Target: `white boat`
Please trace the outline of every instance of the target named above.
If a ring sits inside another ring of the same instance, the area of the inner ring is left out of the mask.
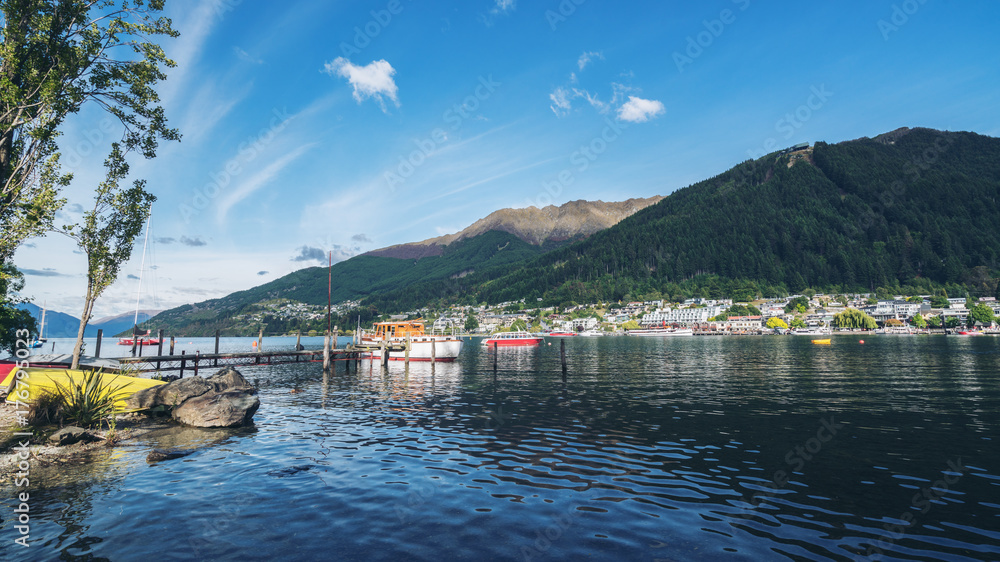
[[[689,336],[693,336],[694,334],[693,330],[689,328],[649,328],[647,329],[629,330],[625,333],[630,336],[649,337],[666,337]]]
[[[601,332],[596,330],[587,330],[579,333],[579,336],[586,337],[595,337],[605,335]]]
[[[408,344],[410,348],[408,355],[410,361],[428,361],[447,362],[454,361],[460,354],[464,343],[461,337],[453,335],[437,335],[425,333],[423,321],[417,320],[396,322],[383,322],[374,324],[374,331],[370,333],[362,331],[360,339],[361,343],[367,345],[379,345],[385,342],[391,345]],[[389,360],[405,360],[407,356],[407,351],[389,351]]]
[[[830,329],[824,328],[814,327],[816,328],[799,328],[793,329],[787,333],[790,335],[797,335],[812,336],[829,335],[832,333]]]
[[[483,340],[482,345],[487,347],[500,346],[498,347],[519,346],[536,346],[544,341],[543,337],[532,334],[526,331],[513,331],[511,332],[499,332],[492,334],[487,338]]]

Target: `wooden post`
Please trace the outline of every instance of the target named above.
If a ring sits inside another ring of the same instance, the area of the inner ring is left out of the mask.
[[[138,344],[138,357],[142,358],[143,349],[144,345],[141,344],[141,342],[139,346]],[[141,339],[140,342],[142,341]]]
[[[199,369],[200,351],[196,351],[196,356],[194,362],[194,376],[198,376]]]
[[[133,333],[133,339],[131,351],[131,356],[134,357],[136,356],[136,352],[137,342],[138,339],[135,333]]]
[[[560,350],[561,364],[563,372],[565,373],[567,369],[567,363],[565,345],[565,339],[560,339]]]
[[[185,350],[182,350],[181,353],[180,376],[178,377],[183,378],[184,371],[185,367]]]
[[[388,367],[389,355],[388,345],[386,341],[381,342],[382,361],[382,365]]]
[[[297,334],[297,339],[296,343],[295,348],[296,351],[300,351],[303,349],[301,345],[301,329]]]
[[[334,326],[331,337],[331,347],[332,361],[333,361],[331,369],[334,374],[336,371],[336,355],[335,351],[337,348],[337,342],[339,329],[338,326]]]
[[[331,338],[329,332],[325,337],[324,343],[323,358],[323,373],[329,373],[330,369]]]
[[[436,340],[432,338],[431,341],[431,359],[432,367],[436,360]]]
[[[497,345],[498,345],[496,341],[494,341],[493,345],[494,357],[493,368],[494,372],[496,372],[498,367],[498,360]]]
[[[411,340],[411,336],[408,335],[405,340],[404,359],[404,365],[408,367],[409,365],[410,356]]]
[[[95,349],[95,357],[99,359],[100,355],[101,348],[103,333],[103,329],[99,329],[97,333],[97,339]]]
[[[175,340],[175,336],[171,336],[170,340],[169,353],[170,356],[174,355]]]
[[[220,346],[220,330],[217,330],[215,334],[215,340],[214,353],[216,356],[219,354]],[[214,360],[213,366],[218,366],[218,359],[217,356]]]
[[[257,342],[257,352],[260,353],[262,352],[262,350],[263,326],[259,332],[259,334]]]
[[[159,329],[158,332],[157,336],[158,346],[157,351],[157,355],[160,356],[162,355],[163,341],[163,329]]]

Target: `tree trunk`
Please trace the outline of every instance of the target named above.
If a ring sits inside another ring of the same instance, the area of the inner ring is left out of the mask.
[[[76,370],[79,366],[79,361],[81,354],[85,330],[90,319],[94,302],[92,287],[88,283],[88,286],[83,313],[80,322],[78,330],[77,339],[74,348],[70,370]]]

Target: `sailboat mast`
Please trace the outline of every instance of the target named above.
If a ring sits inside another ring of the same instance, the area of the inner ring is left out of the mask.
[[[151,216],[151,208],[150,211],[147,215],[147,219],[146,230],[144,239],[143,252],[141,260],[139,280],[138,283],[137,296],[134,321],[134,326],[137,327],[138,316],[141,294],[141,286],[144,267],[144,263],[149,233],[149,228]]]
[[[47,302],[43,300],[43,305],[41,319],[41,324],[38,337],[41,340],[44,336],[44,331],[46,312]]]

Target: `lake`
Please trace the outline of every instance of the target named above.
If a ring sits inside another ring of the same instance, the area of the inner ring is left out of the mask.
[[[89,464],[41,469],[32,474],[30,548],[13,545],[14,489],[0,488],[3,560],[34,560],[75,557],[130,560],[153,554],[167,559],[394,560],[941,560],[998,560],[1000,551],[1000,338],[986,337],[835,335],[831,346],[816,346],[806,337],[570,338],[566,376],[559,366],[559,339],[537,349],[500,349],[495,374],[492,352],[472,341],[455,364],[380,364],[367,361],[324,378],[319,364],[242,368],[247,379],[259,379],[261,404],[253,428],[237,430],[174,429],[100,453]],[[198,447],[187,457],[149,465],[144,458],[153,447]],[[251,338],[223,339],[223,351],[250,350]],[[295,338],[265,338],[264,349],[291,348]],[[188,350],[212,351],[212,339],[185,339]],[[317,338],[303,341],[313,349],[322,345]]]

